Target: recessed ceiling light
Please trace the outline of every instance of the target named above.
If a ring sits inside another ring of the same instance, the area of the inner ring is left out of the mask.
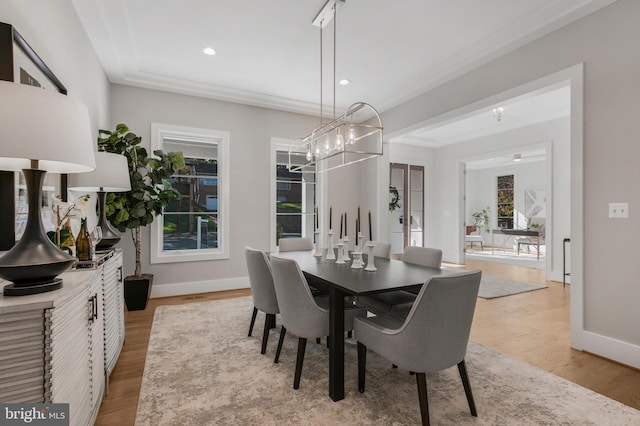
[[[340,85],[345,86],[350,84],[350,80],[346,79],[341,79],[339,82]]]
[[[522,159],[522,158],[521,154],[514,154],[513,157],[513,161],[516,162],[521,161]]]
[[[213,48],[209,47],[206,47],[202,49],[203,53],[207,55],[212,56],[216,54],[216,52]]]

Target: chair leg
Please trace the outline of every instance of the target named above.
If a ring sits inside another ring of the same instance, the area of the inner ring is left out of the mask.
[[[316,343],[319,344],[321,343],[321,338],[316,338]]]
[[[264,327],[262,342],[261,354],[265,354],[270,330],[275,322],[275,314],[266,314],[265,322]]]
[[[283,343],[286,333],[286,329],[283,325],[281,328],[281,332],[278,343],[276,353],[274,360],[274,363],[278,363]]]
[[[459,363],[457,364],[459,371],[463,384],[465,392],[467,398],[471,413],[473,416],[477,417],[477,413],[475,404],[470,384],[468,376],[464,359]]]
[[[422,423],[422,425],[429,425],[430,423],[429,419],[428,398],[427,392],[426,373],[417,373],[416,376],[418,391],[419,401]]]
[[[307,340],[306,338],[299,338],[298,343],[298,347],[296,365],[295,369],[294,382],[294,389],[299,389],[301,374],[304,358]]]
[[[251,336],[255,322],[258,311],[259,310],[255,307],[254,306],[252,316],[249,329],[248,336]]]
[[[365,382],[366,360],[366,356],[367,350],[366,346],[359,342],[357,342],[358,371],[358,389],[361,394],[365,391]]]

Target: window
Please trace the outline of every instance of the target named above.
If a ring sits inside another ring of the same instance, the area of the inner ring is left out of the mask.
[[[228,152],[229,136],[228,132],[168,125],[153,123],[152,128],[152,150],[161,149],[167,152],[182,152],[185,159],[185,167],[174,174],[169,180],[173,188],[179,192],[179,198],[173,199],[152,224],[151,243],[151,263],[162,263],[203,260],[224,259],[229,258],[229,216],[228,212],[229,206],[229,157]]]
[[[513,229],[514,221],[514,175],[497,176],[497,224],[499,229]]]
[[[275,158],[275,196],[273,200],[275,204],[275,246],[280,238],[295,237],[308,237],[313,238],[315,211],[316,185],[315,172],[290,172],[288,167],[289,163],[289,154],[287,150],[277,146]],[[291,160],[293,164],[306,164],[307,162],[304,154],[292,156]]]

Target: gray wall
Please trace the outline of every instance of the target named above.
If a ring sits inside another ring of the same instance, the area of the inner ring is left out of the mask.
[[[640,224],[640,216],[637,212],[640,200],[637,184],[640,180],[640,169],[637,165],[640,149],[637,119],[640,100],[640,59],[637,42],[640,38],[640,0],[621,0],[615,3],[418,97],[383,114],[385,131],[397,131],[422,121],[584,62],[584,261],[584,330],[634,345],[637,351],[640,341],[640,308],[640,287],[637,282],[640,266],[636,259],[637,234]],[[628,220],[608,220],[608,202],[629,202],[631,215]]]
[[[150,127],[152,122],[209,129],[230,131],[230,159],[231,163],[230,210],[230,259],[222,260],[168,264],[150,264],[150,226],[143,230],[143,272],[154,274],[154,295],[175,294],[181,284],[185,293],[198,289],[211,291],[225,287],[222,281],[247,276],[244,254],[245,245],[269,251],[270,146],[272,137],[293,138],[305,136],[317,123],[317,119],[307,116],[196,97],[119,85],[111,85],[111,106],[112,126],[118,123],[126,123],[132,131],[142,137],[143,144],[148,150],[150,146]],[[120,244],[125,249],[125,272],[130,275],[133,271],[134,250],[131,238],[127,234]],[[172,290],[163,290],[162,285],[172,285]],[[193,287],[188,283],[200,283],[201,287]],[[334,207],[334,222],[337,215]]]
[[[109,124],[109,84],[101,65],[69,0],[26,1],[22,0],[1,0],[0,5],[0,22],[12,24],[60,80],[68,90],[68,96],[80,100],[88,107],[94,136],[97,136],[97,128]]]

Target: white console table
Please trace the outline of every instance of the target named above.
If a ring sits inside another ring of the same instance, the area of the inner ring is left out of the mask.
[[[107,261],[93,269],[84,269],[66,272],[61,275],[64,284],[61,289],[47,293],[16,297],[0,296],[0,402],[46,402],[70,404],[70,425],[92,425],[97,416],[101,401],[107,389],[108,378],[116,363],[124,342],[124,306],[122,262],[122,253],[118,250]],[[0,288],[9,283],[0,280]]]

